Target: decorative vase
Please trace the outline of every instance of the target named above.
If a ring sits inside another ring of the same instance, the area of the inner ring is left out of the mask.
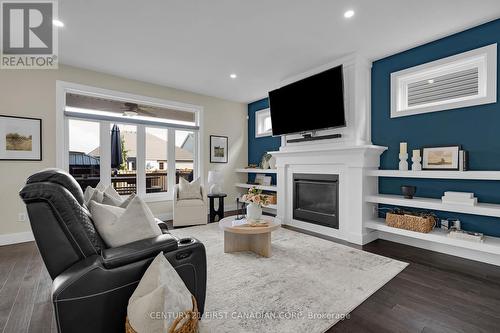
[[[402,171],[408,171],[408,165],[407,158],[408,160],[408,155],[407,153],[405,154],[399,154],[399,160],[400,158],[399,166],[399,170]]]
[[[249,203],[246,208],[247,215],[247,219],[252,220],[259,221],[262,215],[262,208],[261,206],[257,204],[252,202],[253,203]]]

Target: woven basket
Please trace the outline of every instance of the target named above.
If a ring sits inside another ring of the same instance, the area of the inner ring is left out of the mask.
[[[172,324],[167,333],[194,333],[198,332],[198,328],[199,314],[196,299],[192,296],[193,310],[187,310],[179,314],[179,315]],[[125,333],[138,333],[132,328],[127,317],[125,325]]]
[[[277,202],[277,196],[274,194],[269,194],[271,195],[266,195],[269,201],[269,204],[276,204]]]
[[[433,230],[436,222],[435,217],[431,216],[418,216],[405,214],[386,213],[386,224],[389,226],[402,229],[424,233],[428,233]]]

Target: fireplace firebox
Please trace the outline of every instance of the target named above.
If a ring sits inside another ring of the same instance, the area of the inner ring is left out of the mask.
[[[333,228],[339,229],[338,208],[338,175],[328,174],[307,174],[295,173],[293,176],[293,219],[316,224]]]

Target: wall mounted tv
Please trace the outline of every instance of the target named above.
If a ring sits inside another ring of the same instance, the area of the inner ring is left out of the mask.
[[[343,70],[342,65],[306,78],[269,92],[269,99],[273,136],[312,131],[322,129],[342,127],[346,126],[344,102],[343,75]]]

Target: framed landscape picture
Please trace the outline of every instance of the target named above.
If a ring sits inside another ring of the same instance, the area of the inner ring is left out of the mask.
[[[210,138],[210,163],[228,163],[228,137],[211,135]]]
[[[426,147],[422,149],[422,170],[459,170],[459,153],[461,148],[459,145],[453,146],[431,147]]]
[[[41,119],[0,115],[0,160],[25,160],[40,161],[42,158],[42,141],[41,137],[42,127],[42,123]]]

